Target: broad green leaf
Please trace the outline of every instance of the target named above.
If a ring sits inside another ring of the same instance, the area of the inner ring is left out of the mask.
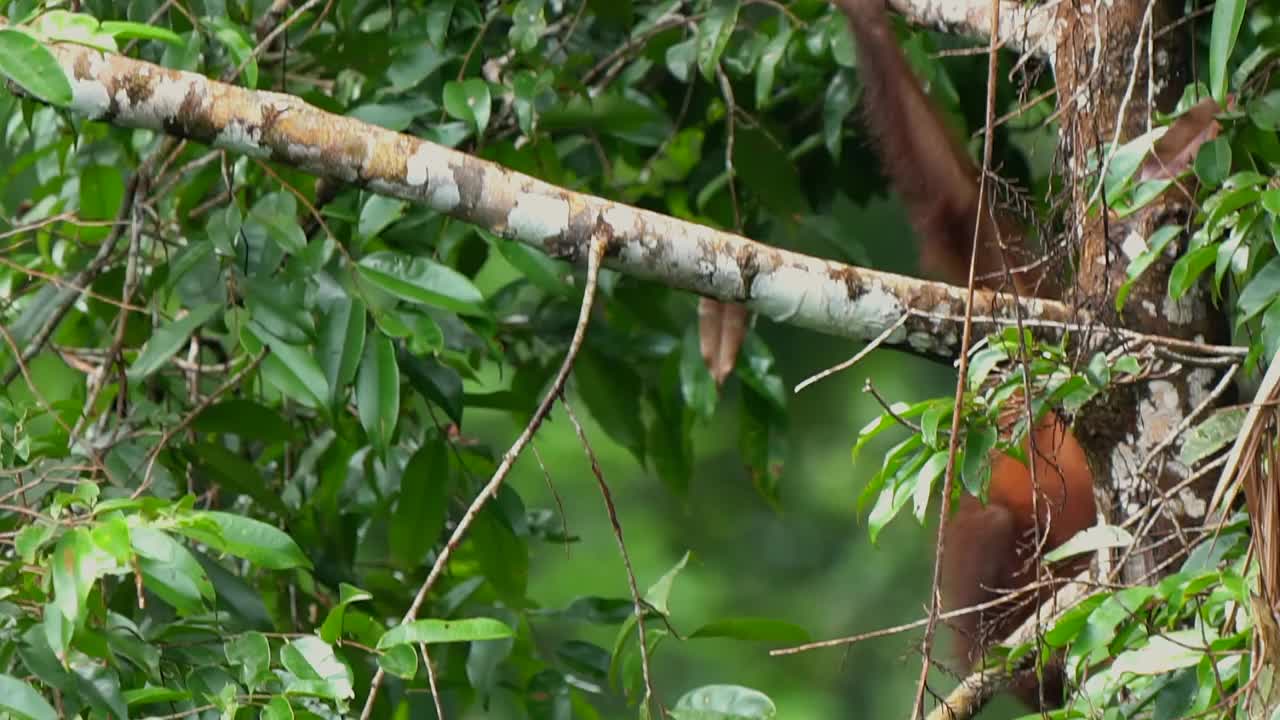
[[[367,319],[364,302],[342,295],[327,307],[323,314],[319,331],[318,361],[326,379],[329,392],[329,405],[336,405],[344,390],[355,378],[366,340],[366,327]]]
[[[1119,547],[1126,547],[1132,544],[1134,539],[1130,533],[1121,527],[1109,525],[1095,525],[1079,532],[1066,542],[1044,555],[1043,562],[1047,564],[1052,563],[1082,554],[1094,552],[1100,549]]]
[[[253,338],[269,347],[272,352],[263,360],[262,371],[282,392],[308,407],[321,408],[325,406],[324,400],[329,394],[327,382],[313,354],[304,347],[285,342],[257,323],[250,322],[245,328]]]
[[[150,527],[143,526],[131,528],[130,538],[133,548],[137,555],[145,586],[183,615],[192,615],[203,611],[205,601],[214,599],[214,589],[203,569],[189,551],[166,533]]]
[[[83,528],[75,528],[63,534],[56,547],[51,560],[51,573],[56,604],[66,619],[78,624],[84,612],[86,600],[99,573],[94,555],[94,548],[88,532]]]
[[[213,35],[229,52],[234,70],[243,66],[243,84],[250,89],[256,89],[258,84],[258,64],[253,52],[254,43],[243,27],[231,21],[228,17],[219,16],[204,19],[213,27]]]
[[[310,561],[290,536],[269,524],[244,516],[220,511],[200,511],[192,513],[191,520],[175,526],[176,530],[218,551],[225,552],[245,559],[264,568],[278,570],[310,566]],[[211,532],[198,521],[205,519],[211,520],[217,525],[218,533]]]
[[[811,636],[803,627],[787,622],[765,618],[728,618],[707,623],[690,634],[689,638],[707,638],[720,637],[744,640],[793,645],[809,642]]]
[[[1222,0],[1215,3],[1211,26],[1209,57],[1210,88],[1214,98],[1221,104],[1225,105],[1229,64],[1242,22],[1247,0]]]
[[[948,461],[948,453],[945,449],[932,454],[921,469],[916,479],[913,496],[914,514],[917,520],[923,524],[932,493],[932,489],[944,472]]]
[[[651,586],[646,591],[644,601],[662,615],[670,614],[668,604],[675,580],[686,567],[691,556],[691,552],[686,551],[682,558]]]
[[[7,674],[0,674],[0,709],[22,720],[56,720],[59,716],[51,705],[45,700],[43,696],[26,682]]]
[[[769,697],[758,691],[745,687],[730,685],[708,685],[690,691],[681,697],[671,710],[670,715],[675,720],[772,720],[777,714],[776,706]]]
[[[164,324],[153,334],[126,373],[130,380],[136,381],[146,377],[158,369],[183,346],[194,331],[210,319],[222,308],[219,304],[207,304],[196,308],[179,319]]]
[[[200,413],[192,424],[193,428],[202,433],[227,433],[239,435],[244,440],[268,443],[292,442],[301,439],[298,430],[275,410],[246,398],[231,398],[212,404]]]
[[[781,29],[769,41],[762,53],[756,72],[756,81],[755,90],[757,106],[765,106],[772,97],[774,82],[778,65],[783,59],[793,33],[792,27],[784,19]]]
[[[1182,445],[1179,451],[1179,460],[1190,468],[1197,463],[1231,444],[1238,436],[1248,409],[1243,407],[1218,409],[1203,421],[1188,431],[1182,438]]]
[[[483,134],[489,122],[492,101],[488,83],[480,78],[469,78],[462,81],[450,81],[445,84],[443,91],[443,104],[449,115],[468,124],[477,135]]]
[[[1280,258],[1275,258],[1255,274],[1241,292],[1237,302],[1237,322],[1242,323],[1247,321],[1257,314],[1263,311],[1280,293]]]
[[[365,601],[373,598],[372,594],[346,583],[340,583],[340,596],[339,601],[328,613],[318,632],[319,637],[324,641],[331,644],[338,641],[343,632],[343,624],[347,607],[352,603]]]
[[[259,632],[248,632],[233,638],[224,644],[224,653],[231,666],[239,669],[240,681],[251,691],[256,690],[264,680],[270,665],[271,653],[267,638]]]
[[[367,238],[372,238],[378,235],[387,227],[401,218],[408,204],[404,201],[379,195],[370,195],[362,208],[358,224],[358,231],[361,236]]]
[[[360,422],[376,448],[383,449],[388,447],[394,434],[400,411],[400,375],[396,360],[396,350],[392,341],[380,333],[374,335],[366,345],[365,351],[357,377],[356,400]]]
[[[253,322],[261,326],[283,342],[294,345],[305,345],[315,336],[315,322],[306,304],[306,290],[303,282],[288,282],[273,278],[266,279],[248,278],[242,282],[245,305]]]
[[[469,642],[514,637],[514,632],[510,627],[498,620],[490,618],[469,618],[457,620],[422,619],[391,628],[378,640],[377,649],[384,649],[403,644]]]
[[[547,24],[544,13],[545,0],[519,0],[512,12],[513,23],[508,35],[513,46],[521,52],[530,52],[535,48],[542,35],[547,29]]]
[[[282,665],[298,679],[286,683],[286,692],[293,694],[312,694],[336,700],[345,700],[354,696],[353,680],[351,670],[335,653],[331,646],[316,636],[304,636],[295,639],[284,646],[280,654]]]
[[[424,562],[433,549],[444,527],[452,484],[449,468],[448,445],[436,435],[432,433],[410,459],[401,475],[400,490],[388,529],[391,554],[405,567],[414,568]]]
[[[417,653],[413,645],[402,644],[390,647],[383,653],[377,656],[378,665],[387,672],[397,677],[405,679],[411,679],[417,674],[418,666],[418,660]]]
[[[483,296],[467,277],[448,267],[427,258],[410,256],[390,251],[383,251],[366,256],[359,261],[358,269],[361,277],[381,289],[404,300],[441,307],[459,313],[481,316],[488,315]]]
[[[271,698],[271,699],[264,708],[260,717],[263,720],[294,720],[295,714],[288,698],[282,695],[278,695]]]
[[[529,548],[525,540],[514,532],[505,520],[497,507],[491,505],[480,512],[470,531],[470,544],[485,578],[507,605],[518,606],[524,605],[529,577]]]
[[[11,28],[0,28],[0,73],[30,94],[59,107],[69,107],[73,98],[71,85],[56,58],[49,50],[23,30]]]
[[[31,564],[35,562],[36,553],[46,544],[53,539],[58,529],[56,525],[48,521],[38,521],[24,526],[18,530],[14,540],[14,547],[25,563]]]
[[[697,56],[698,66],[704,79],[714,81],[721,57],[728,44],[736,25],[741,4],[740,0],[711,0],[711,4],[704,20],[698,25],[697,40]]]
[[[186,44],[180,36],[169,30],[152,25],[127,21],[110,20],[101,22],[100,27],[101,31],[118,39],[133,39],[156,40],[165,42],[176,47],[184,47]]]

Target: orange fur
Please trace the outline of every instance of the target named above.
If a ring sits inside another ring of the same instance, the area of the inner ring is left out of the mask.
[[[952,283],[966,285],[977,221],[977,275],[987,287],[1000,286],[1002,277],[1012,277],[1015,289],[1024,294],[1032,284],[1030,274],[1007,273],[1011,252],[1024,243],[1016,221],[1006,216],[993,216],[984,202],[979,208],[978,171],[958,141],[952,137],[907,64],[895,40],[883,0],[833,0],[848,17],[857,45],[860,78],[864,87],[864,114],[885,168],[906,207],[922,243],[921,258],[926,271]],[[967,495],[960,500],[946,528],[941,591],[947,611],[985,603],[1037,580],[1037,548],[1053,549],[1096,521],[1093,478],[1083,450],[1065,423],[1056,414],[1048,413],[1028,435],[1023,447],[1035,471],[1034,494],[1031,468],[1006,454],[993,453],[988,504]],[[1027,601],[964,615],[952,622],[959,657],[968,667],[978,662],[987,646],[1009,635],[1049,594],[1041,591]],[[1061,705],[1063,684],[1059,673],[1047,673],[1042,688],[1032,679],[1011,689],[1033,707]],[[1007,432],[1023,411],[1012,407],[1002,431]],[[1053,568],[1056,575],[1075,571],[1079,563]]]

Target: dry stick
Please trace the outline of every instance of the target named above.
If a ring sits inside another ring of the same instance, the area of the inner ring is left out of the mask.
[[[592,236],[587,258],[587,276],[579,318],[564,360],[551,386],[521,433],[506,452],[491,478],[472,501],[439,554],[401,621],[402,624],[414,621],[432,587],[437,582],[449,560],[460,544],[465,534],[483,508],[497,493],[513,465],[547,416],[562,392],[577,355],[582,346],[594,302],[600,266],[611,239],[608,225],[600,222]],[[380,666],[371,681],[368,695],[359,720],[368,720],[372,713],[385,672]]]
[[[445,720],[442,703],[432,662],[428,649],[428,644],[422,641],[419,645],[422,656],[427,677],[436,713],[437,720]]]
[[[180,433],[186,430],[199,415],[228,392],[240,384],[262,361],[266,356],[268,350],[264,349],[241,369],[197,404],[177,423],[168,429],[149,453],[143,479],[139,486],[131,495],[131,499],[137,499],[149,488],[153,480],[153,473],[158,457],[170,441]]]
[[[639,591],[634,571],[624,539],[622,529],[609,487],[605,481],[597,458],[585,434],[584,430],[569,404],[562,399],[562,405],[589,458],[593,474],[601,492],[612,527],[622,558],[633,603],[634,613],[637,619],[637,631],[643,680],[645,687],[645,695],[640,707],[647,709],[655,694],[653,687],[644,621],[645,605]]]
[[[850,368],[855,365],[886,341],[891,335],[904,325],[910,316],[909,314],[904,314],[895,322],[853,356],[847,360],[826,369],[802,381],[794,388],[793,393],[798,394],[809,386],[818,382],[832,375]]]
[[[927,716],[926,720],[968,720],[1014,675],[1006,670],[989,668],[976,671],[967,677]],[[1055,622],[1063,615],[1086,598],[1088,594],[1090,571],[1086,569],[1053,595],[1052,606],[1060,609],[1045,624],[1042,620],[1038,610],[1025,620],[1002,644],[1007,645],[1018,645],[1035,637],[1039,627]]]
[[[149,161],[145,163],[134,172],[127,185],[113,228],[100,246],[96,255],[74,280],[60,290],[50,303],[53,309],[47,320],[24,349],[15,365],[0,380],[0,386],[7,386],[19,373],[21,368],[40,352],[72,305],[79,299],[83,288],[88,288],[110,260],[132,212],[135,198],[142,176],[148,172]],[[158,153],[151,156],[153,158],[162,153]]]
[[[928,623],[928,617],[906,623],[849,636],[811,642],[789,647],[775,649],[768,652],[772,656],[782,656],[852,644],[899,634],[923,627]],[[1047,583],[1036,582],[996,598],[963,608],[955,609],[939,614],[938,619],[947,620],[1010,603],[1022,596],[1037,592],[1045,585],[1054,583],[1049,580]]]
[[[911,715],[914,720],[922,716],[933,641],[940,612],[940,593],[941,571],[945,547],[945,532],[949,518],[964,394],[973,329],[973,304],[975,293],[976,265],[982,220],[982,212],[993,144],[993,133],[988,132],[984,139],[983,161],[978,183],[977,211],[979,215],[975,220],[968,278],[968,291],[960,352],[946,467],[944,475],[939,515],[938,537],[935,549],[934,567],[931,582],[929,613],[921,646],[923,658]],[[986,111],[985,122],[989,125],[994,119],[994,102],[999,41],[999,0],[992,0],[991,27],[989,46]]]

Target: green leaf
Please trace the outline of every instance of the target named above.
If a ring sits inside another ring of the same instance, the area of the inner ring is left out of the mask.
[[[1197,177],[1208,187],[1217,187],[1225,180],[1230,172],[1232,159],[1232,153],[1229,141],[1225,138],[1219,137],[1203,145],[1199,150],[1194,162],[1194,171]]]
[[[447,444],[435,434],[430,434],[410,459],[401,475],[400,490],[388,529],[391,555],[407,568],[415,568],[427,559],[443,530],[448,508],[448,500],[452,486]]]
[[[253,51],[254,43],[245,30],[239,25],[231,21],[229,17],[218,16],[205,19],[214,28],[214,35],[221,44],[228,50],[231,57],[233,68],[238,68],[243,65],[243,81],[245,86],[251,89],[257,88],[258,82],[258,66]]]
[[[378,640],[377,648],[381,650],[403,644],[470,642],[514,637],[514,631],[503,622],[490,618],[469,618],[458,620],[423,619],[400,625],[390,629]]]
[[[228,641],[224,646],[224,653],[231,666],[239,669],[240,680],[252,693],[261,685],[260,680],[267,679],[271,656],[269,642],[263,634],[256,632],[247,632]]]
[[[101,31],[118,39],[137,39],[161,41],[182,49],[186,44],[180,36],[169,30],[151,25],[127,21],[109,20],[101,22],[100,27]]]
[[[282,695],[278,695],[271,698],[271,699],[264,708],[260,717],[263,720],[294,720],[295,714],[288,698]]]
[[[298,567],[310,567],[310,561],[290,536],[270,525],[248,517],[220,511],[194,511],[187,521],[176,526],[176,530],[218,551],[235,555],[267,569],[280,570]],[[211,532],[199,522],[210,519],[217,527],[217,532]]]
[[[275,410],[245,398],[231,398],[213,404],[200,413],[191,426],[200,433],[226,433],[238,435],[243,439],[271,444],[297,441],[301,438],[296,428]]]
[[[662,615],[668,615],[670,611],[668,605],[670,596],[676,577],[686,568],[692,552],[686,551],[682,558],[651,586],[646,591],[644,601]]]
[[[150,527],[132,527],[130,535],[132,546],[137,555],[145,586],[183,615],[191,615],[204,611],[204,601],[214,599],[214,589],[203,569],[189,551],[164,532]]]
[[[1170,273],[1168,285],[1169,296],[1176,299],[1181,297],[1196,283],[1203,272],[1216,261],[1216,247],[1209,245],[1186,253],[1176,262]]]
[[[331,406],[336,406],[342,396],[342,390],[354,380],[363,354],[366,337],[367,316],[364,303],[358,299],[342,296],[333,301],[324,311],[319,330],[318,361],[326,380],[329,393],[328,401]]]
[[[88,531],[83,528],[75,528],[62,535],[55,549],[51,563],[51,571],[55,601],[66,620],[78,624],[83,615],[87,598],[98,576],[93,547]]]
[[[937,481],[944,473],[948,460],[948,451],[942,450],[932,454],[921,469],[915,482],[913,497],[913,511],[916,519],[923,524],[933,488]]]
[[[283,647],[280,654],[282,665],[298,679],[286,683],[286,692],[297,694],[312,694],[335,700],[345,700],[354,697],[353,683],[351,670],[337,656],[331,646],[316,636],[303,636],[292,641]]]
[[[1182,438],[1182,445],[1179,451],[1179,460],[1188,467],[1192,466],[1234,442],[1238,436],[1248,409],[1242,407],[1218,409],[1203,421],[1188,431]]]
[[[387,227],[403,217],[405,209],[408,204],[404,201],[379,195],[371,195],[365,203],[361,211],[357,227],[359,235],[365,238],[372,238],[377,236]]]
[[[281,392],[308,407],[315,408],[324,407],[324,400],[329,394],[327,382],[313,354],[304,347],[287,343],[257,323],[251,321],[245,328],[253,338],[268,346],[272,352],[262,361],[262,372]]]
[[[757,106],[763,107],[771,98],[778,64],[783,60],[788,45],[794,32],[790,24],[784,20],[779,32],[773,36],[763,50],[756,71],[756,79],[755,90]]]
[[[357,378],[356,400],[359,419],[375,448],[385,450],[389,445],[394,434],[400,411],[400,375],[396,360],[396,350],[392,341],[380,333],[370,339],[366,347]]]
[[[127,371],[128,378],[135,382],[148,376],[158,369],[184,345],[191,334],[216,314],[223,306],[211,303],[199,306],[181,318],[170,322],[162,326],[152,335],[137,358]]]
[[[1247,109],[1251,121],[1258,127],[1265,131],[1274,132],[1280,129],[1280,90],[1274,90],[1250,102]],[[1215,4],[1215,10],[1219,7]]]
[[[321,639],[330,644],[336,642],[342,636],[346,608],[351,604],[373,599],[372,594],[346,583],[340,583],[340,600],[328,613],[318,633]]]
[[[390,647],[382,654],[377,656],[378,665],[387,672],[397,677],[405,679],[411,679],[417,674],[418,666],[418,659],[416,651],[412,645],[404,644]]]
[[[979,428],[969,428],[969,432],[965,434],[964,451],[964,465],[960,465],[960,480],[964,483],[965,491],[976,497],[982,497],[987,490],[987,484],[991,478],[991,449],[996,446],[998,435],[992,425],[983,425]]]
[[[499,509],[491,505],[480,512],[472,527],[470,540],[484,577],[508,605],[518,607],[523,605],[529,577],[529,549],[525,541],[514,532],[503,519]]]
[[[51,705],[45,700],[43,696],[27,683],[8,674],[0,674],[0,709],[22,720],[56,720],[59,716]]]
[[[713,0],[704,20],[698,25],[697,40],[697,56],[699,69],[705,80],[714,81],[721,57],[728,44],[736,25],[741,4],[740,0]]]
[[[778,644],[794,645],[809,642],[811,636],[805,629],[792,623],[766,618],[728,618],[708,623],[690,634],[689,638],[731,638],[740,640],[757,641]]]
[[[443,102],[446,112],[451,116],[468,124],[477,135],[483,134],[489,122],[492,102],[488,83],[480,78],[469,78],[462,81],[450,81],[445,84],[443,91]]]
[[[291,193],[279,191],[265,195],[255,203],[245,221],[262,227],[268,237],[287,253],[294,254],[303,252],[307,246],[307,239],[298,221],[296,200]]]
[[[287,516],[288,508],[281,499],[277,488],[272,486],[263,476],[262,472],[251,462],[210,440],[190,447],[199,470],[212,476],[225,490],[251,498],[263,508],[276,513],[281,516]]]
[[[448,267],[427,258],[411,256],[389,251],[383,251],[366,256],[360,260],[358,267],[360,276],[379,288],[407,301],[436,306],[464,314],[479,316],[487,316],[483,295],[467,277]]]
[[[545,0],[519,0],[512,12],[513,23],[508,35],[513,46],[521,52],[530,52],[535,48],[547,27],[544,11]]]
[[[675,720],[771,720],[777,713],[775,704],[768,696],[749,688],[732,685],[708,685],[690,691],[680,698],[669,715]]]
[[[1121,527],[1108,525],[1095,525],[1079,532],[1060,546],[1044,554],[1043,563],[1050,564],[1072,557],[1106,548],[1125,547],[1132,545],[1134,538],[1130,533]]]
[[[56,57],[41,43],[23,30],[3,27],[0,31],[0,73],[33,96],[59,107],[69,107],[73,98],[72,88]]]
[[[1115,305],[1118,312],[1122,310],[1134,283],[1150,267],[1152,263],[1162,255],[1168,243],[1182,232],[1182,227],[1173,225],[1166,225],[1155,231],[1147,240],[1147,248],[1136,257],[1131,260],[1126,270],[1127,278],[1118,291],[1116,296]]]
[[[1209,58],[1210,89],[1213,96],[1221,105],[1225,104],[1229,63],[1236,42],[1246,6],[1246,0],[1221,0],[1215,3],[1211,27]]]
[[[15,549],[24,562],[30,564],[34,563],[36,555],[43,546],[53,539],[58,529],[56,525],[47,521],[38,521],[24,526],[18,530],[14,540]]]
[[[1280,293],[1280,258],[1274,258],[1269,263],[1256,273],[1241,292],[1237,302],[1237,323],[1244,323],[1265,309]]]
[[[289,282],[276,279],[247,278],[241,284],[247,309],[253,322],[260,325],[283,342],[294,345],[306,345],[315,334],[315,323],[306,303],[306,286],[301,282]]]

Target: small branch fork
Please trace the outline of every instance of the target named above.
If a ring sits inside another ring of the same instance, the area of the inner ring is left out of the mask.
[[[608,224],[598,223],[590,242],[587,259],[587,277],[579,317],[565,357],[551,385],[526,426],[504,455],[489,481],[474,498],[440,552],[402,619],[401,624],[415,621],[431,590],[439,579],[452,556],[485,505],[495,497],[515,463],[562,395],[566,382],[583,343],[595,300],[599,273],[605,254],[612,240]],[[360,719],[367,720],[371,717],[385,673],[380,666],[372,679]],[[641,613],[641,606],[637,604],[637,613]],[[643,621],[639,623],[643,634]],[[633,592],[635,584],[631,577]]]

